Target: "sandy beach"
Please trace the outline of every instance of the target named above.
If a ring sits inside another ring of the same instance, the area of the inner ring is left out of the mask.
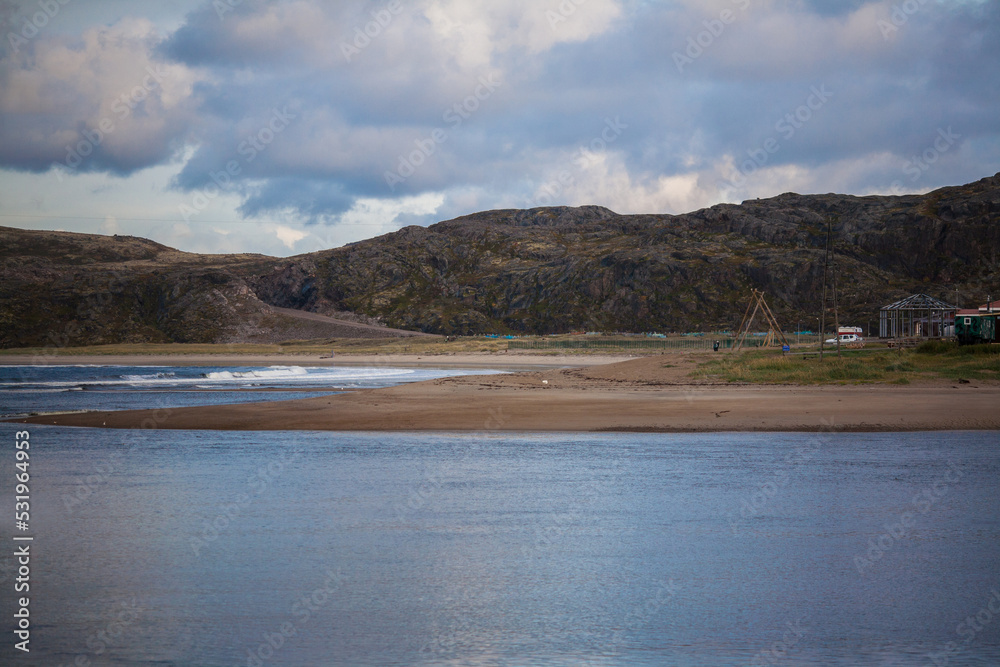
[[[940,382],[909,386],[867,385],[831,385],[819,386],[710,384],[693,382],[686,376],[694,362],[686,355],[642,357],[626,361],[587,358],[588,366],[544,368],[560,362],[554,357],[535,357],[525,363],[545,362],[536,370],[503,375],[457,377],[299,400],[172,409],[42,415],[16,420],[23,423],[116,428],[255,430],[420,431],[607,431],[692,432],[715,431],[888,431],[1000,429],[1000,386],[981,383],[955,384]],[[418,363],[440,367],[440,357]],[[492,357],[492,367],[503,367],[498,355]]]

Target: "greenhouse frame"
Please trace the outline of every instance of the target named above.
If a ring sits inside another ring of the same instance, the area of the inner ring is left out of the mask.
[[[948,328],[954,326],[954,319],[957,307],[925,294],[916,294],[881,308],[879,315],[879,338],[942,338],[949,335]]]

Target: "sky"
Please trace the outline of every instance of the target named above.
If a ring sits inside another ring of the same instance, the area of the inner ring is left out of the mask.
[[[311,252],[483,210],[597,204],[621,213],[682,213],[724,202],[798,193],[905,194],[970,182],[1000,172],[1000,2],[993,0],[404,0],[323,2],[316,0],[0,0],[0,226],[142,236],[189,252],[254,252],[280,256]]]

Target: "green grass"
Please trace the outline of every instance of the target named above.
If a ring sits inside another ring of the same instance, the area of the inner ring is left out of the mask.
[[[919,370],[914,364],[904,358],[903,360],[891,361],[885,365],[885,370],[888,372],[906,372]]]
[[[703,363],[691,374],[694,379],[720,380],[737,383],[768,384],[835,384],[888,383],[905,385],[915,381],[942,380],[956,381],[960,379],[986,381],[1000,381],[1000,345],[963,347],[932,342],[924,344],[915,351],[875,350],[849,350],[839,357],[834,353],[827,353],[822,361],[816,355],[806,359],[800,354],[785,355],[773,350],[727,354]]]
[[[959,346],[955,343],[939,340],[930,340],[922,343],[916,348],[916,352],[922,354],[940,354],[950,352]]]

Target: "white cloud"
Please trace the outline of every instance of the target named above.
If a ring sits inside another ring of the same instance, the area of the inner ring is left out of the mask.
[[[275,236],[290,250],[294,249],[296,243],[304,238],[308,237],[308,233],[301,230],[291,228],[283,225],[279,225],[274,230]]]
[[[423,5],[423,12],[429,21],[437,41],[443,50],[450,54],[462,69],[473,70],[495,66],[497,55],[514,50],[524,50],[531,54],[542,53],[561,43],[585,41],[610,29],[622,15],[622,6],[615,0],[511,0],[500,3],[490,0],[431,0]]]
[[[85,30],[78,41],[55,36],[37,39],[31,56],[9,57],[0,62],[0,110],[6,117],[2,132],[9,142],[22,143],[23,133],[28,133],[32,150],[54,161],[65,161],[71,149],[78,148],[84,162],[99,153],[105,154],[105,161],[115,164],[132,164],[143,159],[154,162],[170,155],[167,145],[192,119],[187,110],[198,75],[183,65],[164,63],[153,58],[152,49],[161,38],[150,21],[127,18],[109,26]]]
[[[700,175],[696,172],[667,175],[650,173],[630,172],[626,165],[622,153],[607,151],[599,153],[592,153],[587,160],[576,160],[575,166],[569,173],[571,182],[561,189],[561,193],[555,197],[546,197],[544,188],[535,192],[535,201],[540,204],[601,205],[622,214],[643,213],[682,213],[716,203],[718,193],[703,187]],[[558,183],[564,171],[552,174],[549,184]]]

